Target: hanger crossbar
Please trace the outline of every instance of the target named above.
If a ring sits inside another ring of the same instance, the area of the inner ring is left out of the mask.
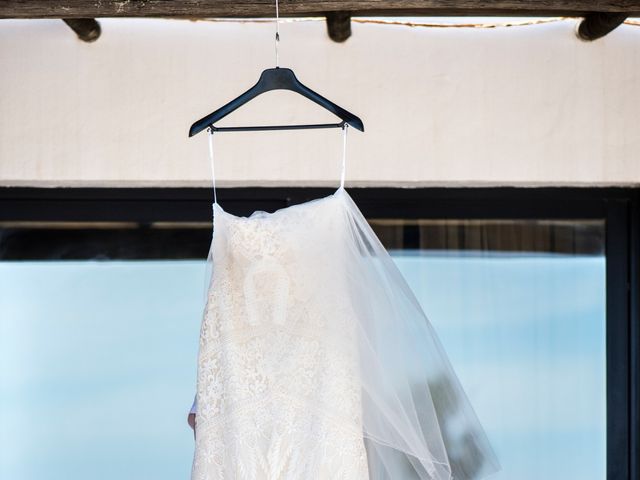
[[[338,123],[307,124],[295,125],[285,125],[263,126],[251,126],[229,127],[216,127],[213,125],[209,125],[208,128],[215,132],[227,132],[250,131],[262,131],[285,130],[315,129],[334,128],[344,128],[345,122],[343,121]]]

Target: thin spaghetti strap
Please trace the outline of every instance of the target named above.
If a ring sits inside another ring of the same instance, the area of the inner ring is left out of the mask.
[[[213,144],[212,140],[213,136],[213,130],[210,128],[208,128],[208,133],[209,155],[211,167],[212,175],[213,192],[214,198],[214,204],[217,204],[216,188],[215,183],[215,172],[214,167],[213,148]]]
[[[346,168],[346,148],[347,136],[348,124],[344,123],[342,128],[343,132],[343,152],[342,161],[341,178],[340,185],[339,189],[344,189],[345,174]]]

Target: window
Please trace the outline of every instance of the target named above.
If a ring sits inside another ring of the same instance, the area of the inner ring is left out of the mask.
[[[468,395],[495,448],[504,469],[495,479],[531,480],[575,478],[585,480],[606,479],[606,277],[604,220],[486,220],[419,220],[381,221],[375,227],[392,246],[391,254],[414,290],[444,345]]]
[[[498,479],[633,479],[636,471],[632,453],[637,432],[631,427],[638,408],[631,398],[637,390],[637,191],[624,189],[373,189],[348,189],[416,293],[437,332],[504,467]],[[36,189],[0,188],[0,327],[0,476],[8,478],[173,478],[188,476],[194,441],[185,419],[194,395],[198,336],[204,297],[204,261],[211,241],[210,192],[205,189]],[[248,189],[218,190],[227,210],[243,215],[259,208],[267,211],[323,195],[311,189]]]

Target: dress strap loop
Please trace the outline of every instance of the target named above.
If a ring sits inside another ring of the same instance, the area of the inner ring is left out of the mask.
[[[209,153],[212,175],[213,192],[214,198],[214,204],[217,204],[216,188],[215,183],[215,172],[214,168],[213,147],[213,141],[212,143],[213,135],[213,129],[208,128],[208,135]]]
[[[207,128],[208,136],[209,156],[211,168],[211,172],[212,184],[213,190],[214,204],[217,204],[217,197],[215,179],[215,170],[213,150],[213,131],[211,128]],[[346,123],[342,126],[343,138],[343,144],[341,176],[340,184],[340,188],[344,188],[345,177],[346,169],[346,150],[347,138],[348,124]]]
[[[342,127],[343,133],[343,149],[342,164],[341,175],[340,188],[344,188],[345,175],[346,165],[346,148],[347,136],[347,132],[349,125],[345,122]]]

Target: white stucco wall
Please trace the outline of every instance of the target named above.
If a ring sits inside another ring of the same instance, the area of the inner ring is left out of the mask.
[[[548,24],[494,29],[424,28],[353,23],[353,36],[343,45],[329,40],[322,20],[281,24],[280,65],[292,67],[302,82],[363,118],[366,133],[349,130],[347,185],[624,185],[640,183],[640,27],[624,25],[600,41],[585,44],[574,36],[575,20]],[[63,22],[55,20],[0,20],[0,185],[71,186],[207,186],[211,183],[205,132],[188,139],[189,125],[254,84],[262,69],[274,66],[273,24],[148,19],[101,19],[103,33],[96,43],[82,43]],[[222,133],[215,136],[217,185],[339,185],[341,147],[340,130]],[[334,121],[329,113],[291,92],[270,92],[230,116],[221,125]]]

